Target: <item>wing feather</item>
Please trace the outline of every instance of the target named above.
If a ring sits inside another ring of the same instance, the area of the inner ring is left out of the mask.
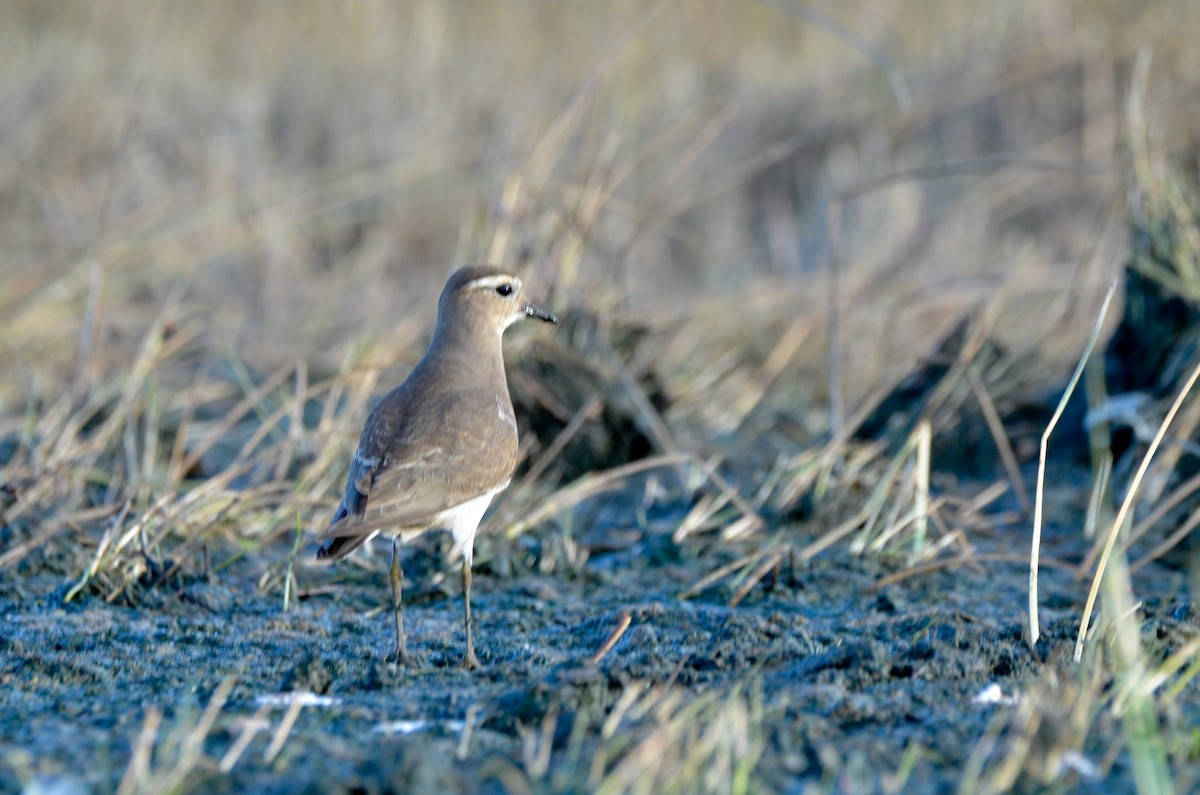
[[[328,530],[319,557],[339,557],[362,543],[362,539],[381,531],[425,530],[436,525],[442,513],[482,494],[498,491],[509,482],[517,461],[517,433],[508,402],[489,390],[470,388],[440,395],[438,400],[418,401],[418,410],[400,421],[380,422],[373,411],[347,480],[347,492]],[[358,542],[348,547],[351,538]]]

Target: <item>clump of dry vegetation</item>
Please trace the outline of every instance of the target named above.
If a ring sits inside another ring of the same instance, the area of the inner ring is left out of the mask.
[[[327,522],[366,410],[422,353],[445,272],[467,261],[505,262],[523,271],[530,292],[566,320],[556,335],[511,334],[509,374],[525,445],[525,465],[485,522],[479,561],[496,572],[585,579],[589,556],[659,537],[693,563],[677,599],[734,608],[795,581],[831,550],[878,561],[878,592],[942,572],[1002,570],[1023,584],[1035,514],[1049,526],[1040,564],[1068,580],[1071,619],[1025,637],[1038,668],[981,734],[962,769],[937,774],[971,792],[1115,777],[1144,791],[1196,779],[1197,630],[1191,618],[1145,628],[1144,574],[1189,538],[1197,522],[1196,400],[1185,399],[1160,454],[1152,435],[1197,363],[1194,322],[1200,275],[1194,96],[1200,71],[1187,4],[1045,3],[1030,7],[848,3],[826,12],[800,3],[513,4],[418,1],[402,4],[215,3],[130,7],[22,2],[0,6],[0,241],[0,596],[9,610],[51,593],[55,605],[108,604],[151,610],[177,584],[250,565],[253,589],[286,608],[334,589],[312,572],[308,542]],[[662,680],[617,678],[586,707],[559,699],[507,733],[520,757],[479,769],[509,791],[748,792],[777,789],[792,775],[820,788],[902,792],[916,767],[934,758],[914,739],[886,766],[846,753],[808,726],[801,750],[784,727],[799,707],[763,696],[764,663],[716,690],[677,682],[686,660]],[[235,769],[244,751],[204,752],[211,733],[237,734],[221,717],[233,686],[222,684],[198,712],[147,710],[115,775],[122,792],[182,790]],[[1140,291],[1100,323],[1119,340],[1083,370],[1091,424],[1073,407],[1049,445],[1058,455],[1035,492],[1030,475],[1057,399],[1088,340],[1109,286],[1127,264]],[[268,732],[263,776],[287,774],[286,744],[300,708]],[[1140,305],[1175,311],[1169,349],[1154,348],[1158,325],[1130,326]],[[1024,589],[989,602],[987,617],[1026,626]],[[12,753],[13,780],[33,777],[35,748]],[[1141,384],[1130,362],[1152,360],[1170,373]],[[590,665],[604,661],[631,623],[628,615]],[[1105,396],[1105,364],[1110,392],[1147,392],[1135,405]],[[1092,618],[1083,608],[1089,581],[1102,609]],[[1187,569],[1171,586],[1190,605]],[[456,741],[470,755],[471,720]],[[537,555],[513,552],[532,536]]]

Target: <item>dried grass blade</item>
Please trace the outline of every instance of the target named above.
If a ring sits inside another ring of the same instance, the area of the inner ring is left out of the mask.
[[[598,665],[603,659],[612,649],[628,629],[631,624],[632,617],[630,612],[627,610],[622,613],[617,625],[597,651],[590,658],[591,665]]]
[[[1041,439],[1031,546],[1028,603],[1030,627],[1029,645],[1035,645],[1040,636],[1038,616],[1038,561],[1040,550],[1045,471],[1049,437],[1064,412],[1066,405],[1076,386],[1098,338],[1117,285],[1116,279],[1110,285],[1088,341],[1061,399]]]
[[[67,528],[110,516],[120,510],[119,505],[108,505],[79,511],[62,518],[46,522],[37,534],[0,555],[0,571],[17,563],[35,549],[44,545],[53,537]]]
[[[1022,478],[1016,456],[994,403],[975,367],[971,367],[967,369],[968,382],[980,406],[987,426],[999,453],[1007,478],[1026,518],[1033,514],[1033,506],[1030,496]]]
[[[506,530],[507,537],[514,537],[552,514],[566,509],[590,497],[616,487],[625,478],[637,473],[657,468],[678,465],[692,460],[690,455],[680,453],[674,453],[652,457],[633,462],[599,473],[591,473],[582,477],[570,485],[556,492],[544,501],[540,507],[510,525]]]
[[[181,472],[189,472],[218,441],[229,433],[235,425],[243,419],[250,411],[258,409],[267,394],[279,387],[289,375],[293,366],[289,364],[279,368],[235,405],[212,430],[204,440],[200,441],[190,454],[185,458],[181,467]]]
[[[1087,629],[1104,572],[1118,537],[1119,532],[1129,516],[1143,480],[1168,428],[1200,376],[1200,363],[1192,371],[1161,424],[1127,490],[1126,496],[1111,526],[1108,538],[1100,558],[1084,610],[1077,639],[1074,658],[1077,663],[1082,659],[1083,646]]]
[[[679,594],[679,599],[684,600],[694,597],[725,577],[738,570],[752,565],[764,556],[773,553],[772,548],[761,549],[718,568]]]
[[[728,607],[736,607],[763,578],[773,569],[780,565],[783,559],[784,550],[775,549],[754,569],[738,588],[728,602]]]

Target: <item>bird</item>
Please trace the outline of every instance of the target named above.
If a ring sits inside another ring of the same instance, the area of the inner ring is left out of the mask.
[[[518,429],[508,387],[501,342],[504,331],[519,320],[531,318],[558,325],[558,317],[525,300],[522,280],[511,271],[496,266],[476,265],[459,268],[450,276],[440,296],[435,330],[428,350],[404,382],[384,395],[370,412],[348,471],[342,498],[333,515],[317,553],[318,560],[338,560],[380,533],[392,538],[390,577],[396,634],[395,659],[400,666],[416,667],[407,650],[402,615],[402,580],[398,545],[432,529],[447,529],[452,533],[456,555],[460,553],[466,647],[462,665],[469,670],[481,667],[474,649],[470,598],[473,543],[482,516],[495,495],[508,485],[518,463]]]

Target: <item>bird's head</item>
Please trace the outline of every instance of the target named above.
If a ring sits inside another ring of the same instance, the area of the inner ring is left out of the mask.
[[[510,271],[493,266],[479,265],[460,268],[449,279],[440,298],[438,326],[440,330],[446,323],[461,327],[494,329],[498,336],[514,322],[527,318],[536,318],[543,321],[558,324],[558,318],[546,310],[525,300],[522,280]]]

